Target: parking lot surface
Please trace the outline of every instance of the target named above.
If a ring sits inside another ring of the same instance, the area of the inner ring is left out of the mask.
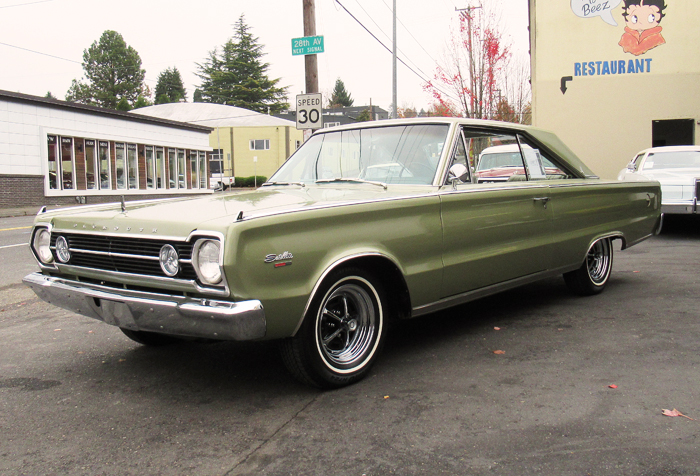
[[[0,248],[3,282],[0,292],[0,474],[15,475],[432,475],[698,475],[700,466],[700,221],[691,219],[667,220],[663,234],[622,252],[617,247],[612,277],[604,294],[583,299],[570,294],[561,279],[551,279],[398,325],[391,331],[382,356],[366,380],[341,390],[322,392],[298,384],[285,371],[274,343],[196,343],[149,349],[127,340],[117,328],[52,307],[36,298],[14,278],[18,248]],[[662,409],[676,409],[691,418],[663,416]],[[4,219],[2,229],[15,228],[11,219]]]

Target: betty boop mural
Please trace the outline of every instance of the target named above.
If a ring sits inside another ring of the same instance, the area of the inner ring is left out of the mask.
[[[623,0],[623,16],[626,22],[625,31],[620,40],[619,45],[623,48],[624,52],[630,53],[636,56],[643,54],[649,50],[666,42],[661,34],[662,28],[659,24],[662,18],[665,16],[663,12],[666,7],[665,0]]]

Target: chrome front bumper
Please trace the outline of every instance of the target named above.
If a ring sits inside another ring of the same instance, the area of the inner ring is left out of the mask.
[[[227,340],[248,340],[264,338],[266,332],[266,323],[264,310],[261,303],[256,300],[237,302],[229,302],[118,289],[48,276],[40,273],[33,273],[24,277],[23,282],[27,285],[43,300],[58,307],[126,329],[161,333],[180,336]]]

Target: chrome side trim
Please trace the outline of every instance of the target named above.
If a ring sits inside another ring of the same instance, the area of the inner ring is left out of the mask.
[[[440,300],[432,303],[413,308],[410,318],[417,317],[435,312],[482,298],[504,291],[519,287],[549,277],[553,277],[577,269],[581,265],[574,265],[541,272],[507,281],[446,298]]]
[[[221,301],[125,290],[117,290],[103,286],[88,284],[44,275],[40,273],[33,273],[24,277],[23,282],[33,290],[40,299],[59,307],[119,327],[132,330],[162,333],[179,336],[226,340],[245,340],[260,339],[266,336],[266,318],[262,304],[256,300],[236,302]]]

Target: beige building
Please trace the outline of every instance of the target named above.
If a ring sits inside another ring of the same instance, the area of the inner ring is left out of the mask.
[[[602,178],[615,178],[637,151],[653,146],[696,144],[700,117],[700,27],[700,0],[530,0],[530,15],[533,109],[533,124],[554,131]]]
[[[222,158],[222,175],[226,177],[249,177],[254,175],[270,177],[303,142],[303,132],[296,129],[296,123],[287,120],[237,107],[207,103],[170,103],[142,108],[132,112],[159,118],[206,126],[214,128],[209,137],[209,143],[213,150],[214,159],[218,156]],[[217,165],[214,160],[211,166],[213,183],[217,175]]]

